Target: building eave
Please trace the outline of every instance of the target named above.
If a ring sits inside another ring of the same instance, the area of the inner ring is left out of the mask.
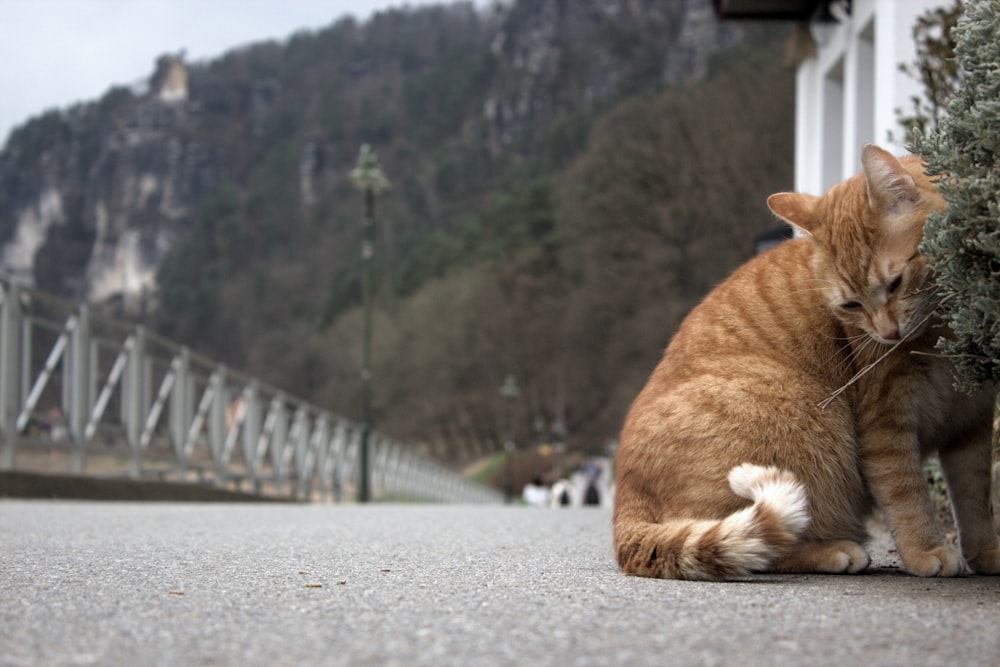
[[[712,0],[713,5],[716,15],[721,19],[804,21],[815,19],[823,20],[829,16],[829,6],[833,0]]]

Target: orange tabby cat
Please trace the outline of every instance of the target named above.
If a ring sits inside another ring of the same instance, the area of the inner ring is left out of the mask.
[[[950,363],[933,355],[935,340],[947,332],[932,316],[934,294],[928,262],[917,252],[927,214],[945,205],[916,158],[898,159],[871,144],[863,149],[863,173],[836,186],[822,197],[784,193],[769,198],[771,210],[807,234],[749,262],[715,290],[687,317],[625,419],[617,459],[614,543],[617,560],[625,573],[663,578],[720,579],[756,571],[853,573],[868,567],[864,523],[875,501],[885,510],[904,566],[915,575],[932,576],[1000,572],[1000,547],[989,514],[990,440],[994,392],[988,388],[972,398],[953,391]],[[960,529],[961,552],[946,544],[937,527],[921,465],[923,455],[938,450]]]

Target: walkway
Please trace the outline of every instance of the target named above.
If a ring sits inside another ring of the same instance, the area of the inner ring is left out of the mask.
[[[1000,576],[924,581],[889,570],[861,576],[763,576],[725,584],[660,581],[626,577],[617,572],[610,555],[610,511],[603,509],[543,510],[506,506],[172,504],[0,500],[0,665],[397,665],[401,666],[578,665],[997,665],[1000,660]]]

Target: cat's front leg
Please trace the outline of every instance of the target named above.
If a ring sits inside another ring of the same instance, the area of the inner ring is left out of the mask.
[[[991,419],[987,413],[981,427],[969,437],[941,450],[939,455],[958,527],[962,549],[973,571],[982,574],[1000,574],[1000,540],[993,525],[990,509],[991,459]]]
[[[970,570],[959,550],[946,544],[937,524],[922,468],[915,426],[893,418],[890,410],[881,413],[866,423],[862,420],[861,446],[863,467],[876,502],[886,512],[897,549],[906,570],[915,575],[948,577],[967,574]]]

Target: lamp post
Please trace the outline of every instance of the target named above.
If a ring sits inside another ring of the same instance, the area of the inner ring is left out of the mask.
[[[513,480],[513,455],[515,448],[513,430],[513,402],[519,395],[520,391],[515,378],[512,374],[508,374],[500,388],[500,395],[504,399],[506,416],[504,449],[506,456],[504,476],[504,487],[505,501],[509,504],[513,502],[514,495]]]
[[[368,144],[362,144],[356,165],[349,175],[352,182],[364,194],[365,214],[363,225],[362,262],[363,341],[361,380],[361,407],[362,417],[359,456],[359,477],[358,502],[370,502],[369,443],[372,423],[371,408],[371,363],[372,313],[372,262],[374,250],[375,227],[374,214],[376,193],[388,188],[390,184],[379,165],[377,157]]]

